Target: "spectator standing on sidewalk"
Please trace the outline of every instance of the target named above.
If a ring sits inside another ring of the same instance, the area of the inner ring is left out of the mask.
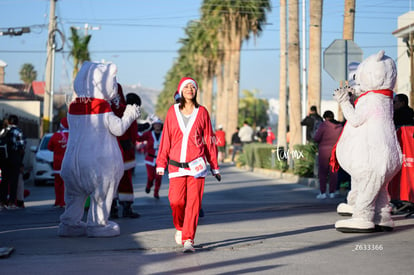
[[[231,140],[232,145],[233,149],[232,154],[232,160],[231,158],[232,164],[234,164],[236,153],[241,152],[242,152],[242,144],[241,140],[239,136],[239,127],[237,127],[235,132],[233,134]]]
[[[331,154],[333,147],[336,144],[344,126],[339,122],[335,120],[333,112],[328,110],[324,112],[323,117],[325,121],[321,123],[314,137],[314,142],[318,143],[318,174],[319,180],[320,194],[317,195],[317,199],[324,199],[327,197],[326,192],[326,188],[329,175],[329,197],[334,199],[337,185],[338,177],[338,172],[332,172],[330,168],[329,162]]]
[[[253,140],[254,131],[252,127],[249,125],[247,121],[244,121],[243,125],[240,129],[239,132],[239,136],[242,143],[242,145],[251,143]]]
[[[306,127],[306,138],[307,142],[311,142],[314,141],[314,136],[319,125],[319,124],[323,122],[323,118],[318,114],[316,106],[311,106],[310,109],[309,114],[301,121],[301,125]]]
[[[272,145],[273,145],[276,138],[275,137],[274,133],[272,131],[271,127],[268,127],[267,130],[266,143]]]
[[[0,210],[4,208],[12,210],[17,209],[17,191],[19,176],[23,168],[23,161],[25,152],[26,140],[22,130],[18,126],[19,122],[18,117],[12,114],[7,118],[7,126],[3,130],[7,136],[8,141],[7,148],[7,153],[8,157],[6,162],[1,166],[2,178],[0,185]]]
[[[413,109],[409,107],[408,103],[408,99],[407,95],[403,94],[398,94],[394,96],[393,103],[394,111],[393,118],[396,128],[406,125],[410,125],[410,126],[414,125],[414,113]]]

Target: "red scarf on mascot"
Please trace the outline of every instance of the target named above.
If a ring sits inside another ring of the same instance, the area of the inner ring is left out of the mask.
[[[332,150],[329,164],[332,170],[332,172],[336,172],[338,171],[340,166],[336,157],[336,148],[339,141],[345,128],[347,123],[345,123],[344,127],[337,141]],[[393,96],[393,91],[391,90],[385,89],[387,90],[376,90],[368,91],[362,94],[355,100],[354,105],[356,106],[357,103],[360,98],[368,94],[369,93],[375,93],[382,94],[388,97],[392,98]]]
[[[70,104],[69,108],[68,113],[72,115],[80,115],[99,114],[103,113],[112,112],[110,105],[107,101],[103,99],[91,98],[76,98],[75,101]]]

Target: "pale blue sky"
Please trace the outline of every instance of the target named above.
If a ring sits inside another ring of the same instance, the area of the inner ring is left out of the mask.
[[[90,45],[91,59],[98,61],[102,60],[115,62],[119,66],[118,81],[125,85],[140,84],[145,87],[161,90],[166,72],[170,69],[180,47],[178,40],[184,37],[184,28],[190,20],[197,20],[200,16],[199,11],[202,1],[198,0],[58,0],[56,12],[58,27],[66,37],[70,36],[69,27],[74,26],[83,27],[86,23],[101,30],[88,30],[92,37]],[[45,76],[47,27],[50,4],[49,0],[0,0],[0,31],[13,27],[31,26],[31,33],[20,36],[0,36],[0,59],[7,63],[5,79],[7,83],[20,83],[19,71],[23,63],[32,63],[38,72],[38,80],[44,80]],[[267,15],[269,21],[260,37],[251,39],[243,45],[241,59],[240,89],[260,90],[259,96],[267,98],[278,98],[279,85],[279,1],[272,0],[272,12]],[[397,60],[397,39],[390,33],[397,29],[397,16],[412,10],[412,0],[356,0],[355,42],[362,48],[365,57],[383,49],[388,55]],[[333,40],[342,38],[344,0],[325,0],[324,7],[322,46],[324,50]],[[56,53],[55,78],[55,91],[61,85],[67,85],[71,82],[72,62],[68,55],[68,45],[66,44],[63,52]],[[323,71],[323,97],[329,99],[337,84]]]

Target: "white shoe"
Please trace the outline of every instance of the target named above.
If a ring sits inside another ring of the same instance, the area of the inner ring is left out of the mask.
[[[353,218],[345,220],[340,220],[335,223],[335,229],[339,231],[345,233],[367,233],[374,232],[375,230],[375,225],[373,222],[361,219],[362,218]]]
[[[115,237],[120,235],[120,228],[118,224],[112,221],[108,221],[106,225],[90,226],[87,227],[87,236],[91,238],[100,237]]]
[[[323,194],[321,193],[317,195],[316,198],[319,199],[326,199],[327,197],[325,193]]]
[[[346,203],[340,203],[337,207],[337,213],[342,216],[352,216],[353,212],[353,206],[350,205]]]
[[[335,198],[335,193],[330,193],[329,196],[331,199]]]
[[[184,243],[183,250],[184,253],[189,252],[195,252],[195,250],[193,246],[193,243],[191,239],[187,239]]]
[[[178,245],[182,245],[182,231],[177,230],[175,234],[175,240]]]

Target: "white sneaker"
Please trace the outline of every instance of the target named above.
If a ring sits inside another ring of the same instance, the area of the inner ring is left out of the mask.
[[[316,198],[319,199],[326,199],[327,197],[325,193],[323,194],[319,193],[321,194],[318,194]]]
[[[193,246],[193,243],[191,239],[187,239],[184,243],[183,250],[184,253],[189,252],[195,252],[195,250]]]
[[[175,240],[178,245],[182,245],[182,231],[177,230],[175,234]]]
[[[335,198],[335,193],[330,193],[329,196],[331,199]]]

